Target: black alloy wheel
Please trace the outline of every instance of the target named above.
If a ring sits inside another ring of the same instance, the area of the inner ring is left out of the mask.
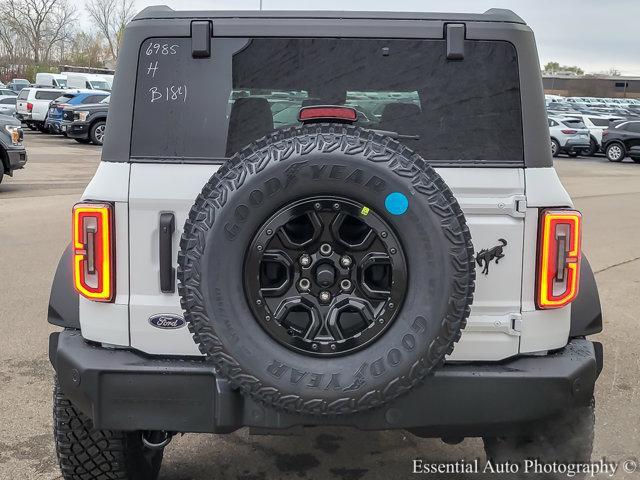
[[[338,355],[364,348],[378,338],[394,320],[403,302],[407,279],[407,263],[400,241],[385,220],[364,205],[344,198],[327,196],[306,199],[289,204],[274,214],[257,232],[246,255],[245,266],[245,292],[254,314],[261,326],[277,341],[293,350],[315,355]]]

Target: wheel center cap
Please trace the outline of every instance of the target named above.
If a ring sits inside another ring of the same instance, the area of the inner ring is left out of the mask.
[[[335,278],[336,274],[335,269],[332,265],[326,263],[319,265],[316,271],[315,278],[317,284],[324,288],[332,286],[335,282]]]

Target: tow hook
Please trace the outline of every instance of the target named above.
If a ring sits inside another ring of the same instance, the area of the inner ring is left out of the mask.
[[[142,443],[145,447],[152,450],[163,450],[171,441],[175,433],[163,431],[146,431],[141,434]]]

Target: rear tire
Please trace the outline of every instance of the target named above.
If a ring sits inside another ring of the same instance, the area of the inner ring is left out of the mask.
[[[608,145],[605,150],[605,154],[607,158],[610,162],[621,162],[626,155],[625,147],[621,143],[615,142]]]
[[[558,141],[554,139],[551,139],[551,152],[553,157],[557,157],[559,155],[560,151],[560,146]]]
[[[103,145],[104,138],[106,125],[106,121],[99,121],[91,126],[90,133],[90,139],[92,144],[99,145]]]
[[[597,152],[599,148],[597,142],[592,137],[590,141],[590,146],[589,148],[582,151],[582,155],[587,156],[594,156]]]
[[[576,158],[578,155],[578,153],[576,152],[570,152],[569,151],[568,156],[572,158]]]
[[[113,479],[130,480],[157,480],[163,456],[163,450],[149,450],[142,446],[141,432],[127,432],[93,429],[92,421],[79,411],[63,394],[56,380],[54,389],[53,404],[54,435],[57,457],[64,480],[109,480]]]
[[[586,463],[590,461],[593,447],[595,419],[595,403],[592,397],[590,404],[586,406],[576,408],[537,424],[533,428],[529,434],[511,437],[487,437],[483,439],[487,458],[495,464],[506,462],[517,463],[520,468],[519,473],[507,478],[518,479],[532,478],[530,470],[528,474],[523,473],[525,460],[538,460],[540,464],[550,464],[554,462],[561,464],[569,464]],[[534,474],[535,478],[551,480],[568,478],[566,474]],[[576,480],[585,476],[575,475]]]

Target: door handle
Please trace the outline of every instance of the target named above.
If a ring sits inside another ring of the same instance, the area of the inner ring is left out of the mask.
[[[168,212],[160,213],[159,228],[159,254],[160,276],[160,288],[163,293],[171,293],[175,292],[175,269],[172,264],[172,239],[175,228],[175,217],[173,213]]]

